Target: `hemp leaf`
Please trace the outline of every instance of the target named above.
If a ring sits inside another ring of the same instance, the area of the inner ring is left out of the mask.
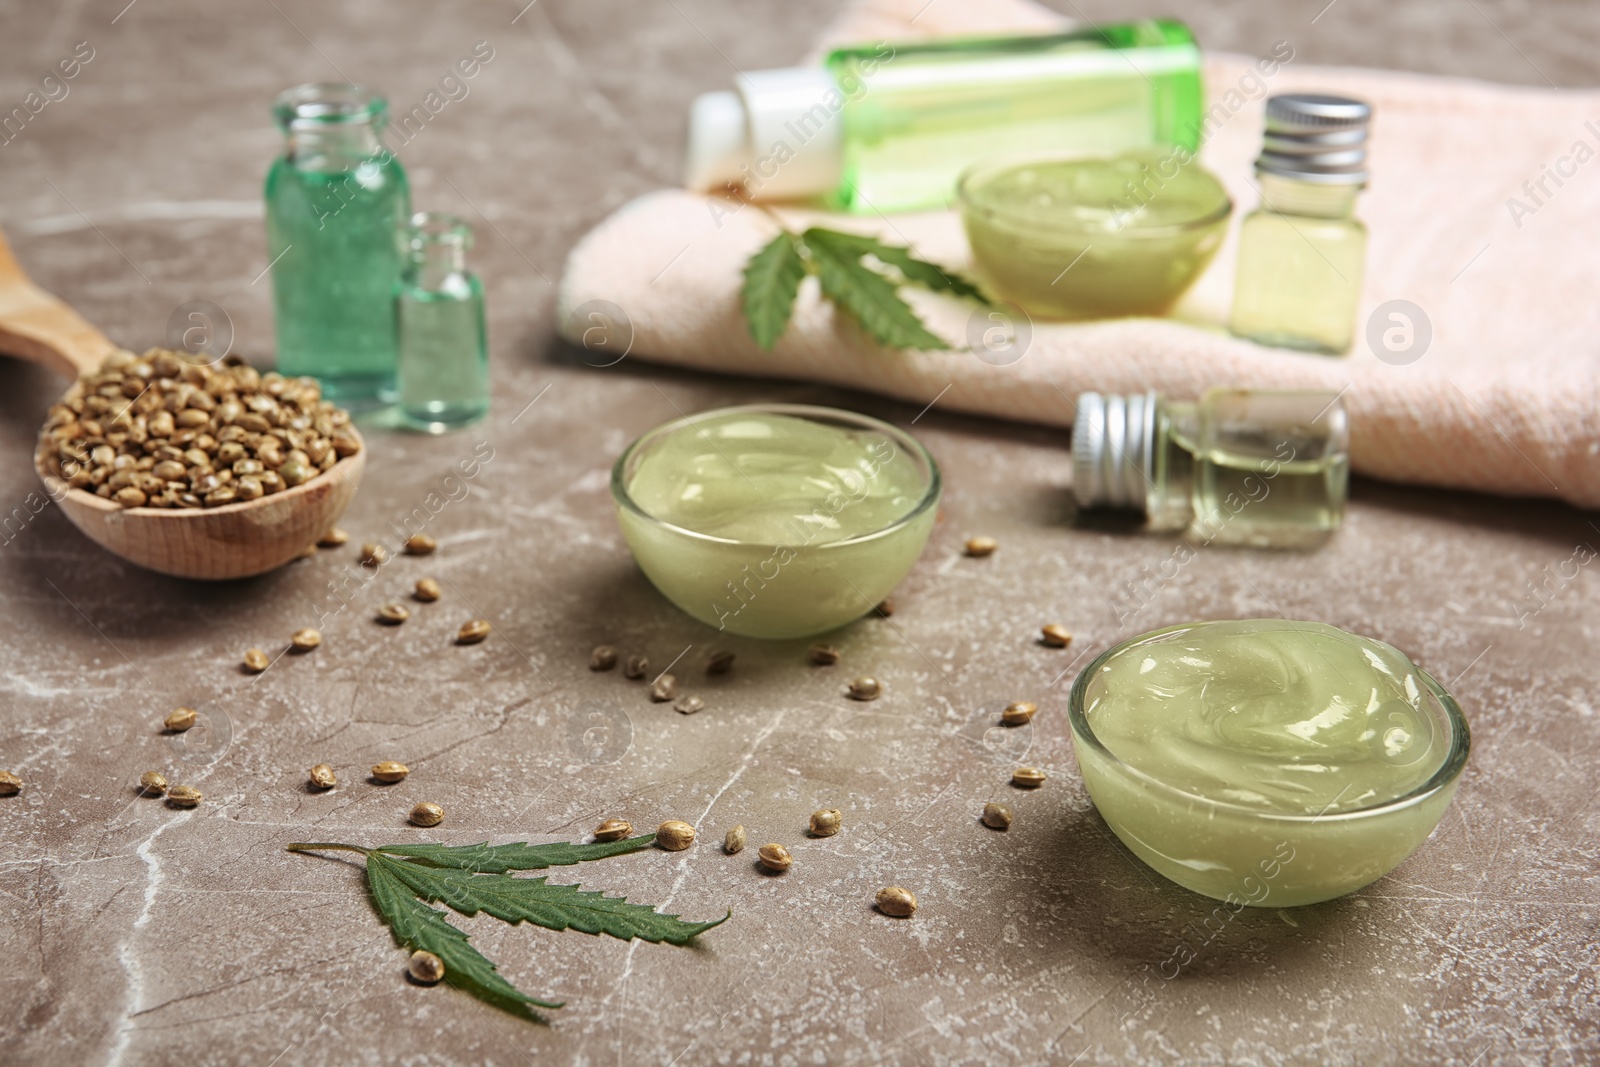
[[[655,835],[649,834],[612,842],[583,845],[572,843],[445,846],[436,844],[397,845],[372,848],[336,843],[293,843],[289,851],[341,850],[365,855],[367,884],[372,904],[402,948],[432,952],[444,963],[446,981],[517,1013],[529,1005],[551,1009],[562,1007],[562,1003],[537,999],[522,992],[500,975],[494,964],[472,947],[467,935],[430,904],[440,903],[469,918],[483,912],[510,924],[528,922],[554,930],[573,929],[592,934],[681,945],[730,918],[693,922],[574,885],[550,885],[545,877],[517,878],[504,873],[513,870],[538,870],[637,851],[654,843]]]
[[[950,349],[949,343],[931,332],[898,293],[900,285],[918,285],[931,290],[987,303],[979,288],[959,275],[912,255],[908,248],[886,244],[870,236],[813,227],[797,235],[785,229],[747,261],[741,293],[742,305],[751,335],[760,347],[769,351],[788,325],[801,280],[807,273],[817,276],[823,296],[852,318],[879,343],[889,347],[928,350]],[[893,273],[871,265],[868,256]]]

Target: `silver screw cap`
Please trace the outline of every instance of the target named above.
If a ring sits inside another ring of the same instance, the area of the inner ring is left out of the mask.
[[[1364,185],[1368,179],[1367,160],[1368,129],[1372,113],[1370,105],[1354,98],[1308,93],[1294,93],[1271,96],[1267,101],[1263,149],[1255,164],[1258,171],[1317,183]]]
[[[1078,395],[1072,441],[1074,472],[1074,495],[1081,508],[1103,507],[1145,509],[1147,487],[1153,478],[1153,450],[1158,394],[1154,391],[1132,396],[1104,395],[1092,391]]]

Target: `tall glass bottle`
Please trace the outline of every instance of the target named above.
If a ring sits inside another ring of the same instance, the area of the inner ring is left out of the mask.
[[[399,405],[406,424],[435,434],[481,421],[489,409],[489,373],[483,290],[478,277],[467,269],[466,255],[473,241],[470,228],[455,215],[419,212],[411,221],[408,262],[394,302],[399,341]]]
[[[1299,548],[1316,544],[1342,523],[1348,484],[1348,420],[1341,394],[1312,391],[1211,389],[1196,403],[1167,401],[1155,392],[1124,397],[1087,393],[1079,395],[1073,431],[1074,495],[1082,508],[1109,507],[1143,510],[1154,530],[1185,530],[1197,541]]]
[[[1353,340],[1364,272],[1366,229],[1354,215],[1356,199],[1367,180],[1366,144],[1371,108],[1360,100],[1312,94],[1283,94],[1268,99],[1263,150],[1256,164],[1263,203],[1241,225],[1231,329],[1236,335],[1269,345],[1330,354],[1345,353]]]
[[[1015,155],[1099,155],[1146,147],[1197,147],[1202,121],[1201,53],[1187,26],[1171,20],[1149,19],[1057,34],[892,43],[836,50],[817,68],[788,68],[740,74],[736,90],[703,94],[691,110],[686,181],[691,188],[713,191],[733,183],[749,198],[765,200],[822,197],[841,208],[865,213],[942,206],[954,199],[957,178],[970,164]]]
[[[394,401],[397,346],[393,301],[403,262],[403,239],[410,212],[410,191],[402,165],[381,140],[388,107],[383,97],[354,85],[308,84],[285,91],[275,100],[274,116],[285,137],[285,150],[269,170],[265,185],[267,235],[274,294],[279,370],[286,375],[313,375],[321,381],[325,395],[342,406],[360,408]]]

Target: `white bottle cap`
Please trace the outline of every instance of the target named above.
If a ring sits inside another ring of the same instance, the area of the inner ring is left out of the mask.
[[[685,186],[698,191],[716,191],[731,183],[743,185],[748,197],[765,200],[811,197],[832,191],[840,183],[843,167],[842,137],[844,96],[827,70],[819,68],[783,68],[739,75],[736,92],[723,91],[700,95],[691,106],[685,170]]]

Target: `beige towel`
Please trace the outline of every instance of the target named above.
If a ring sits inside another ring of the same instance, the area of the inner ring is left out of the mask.
[[[611,301],[631,320],[631,356],[724,372],[824,381],[947,409],[1066,426],[1080,391],[1134,392],[1151,388],[1188,399],[1212,385],[1343,390],[1351,413],[1353,467],[1390,480],[1600,503],[1600,93],[1513,88],[1453,79],[1286,63],[1259,89],[1248,58],[1213,55],[1206,60],[1208,102],[1232,112],[1205,144],[1201,158],[1228,185],[1238,208],[1228,244],[1170,318],[1035,325],[1024,357],[1006,366],[991,366],[969,352],[904,352],[881,349],[820,302],[809,280],[787,332],[770,354],[754,346],[741,319],[738,296],[742,264],[775,233],[773,220],[757,209],[678,190],[651,193],[625,206],[584,238],[571,253],[561,287],[559,321],[574,342],[586,325],[573,311],[589,301]],[[1318,357],[1261,347],[1226,335],[1238,216],[1257,205],[1251,163],[1258,149],[1266,93],[1316,89],[1359,96],[1375,105],[1370,184],[1358,209],[1372,232],[1360,322],[1389,300],[1409,300],[1426,314],[1433,340],[1421,357],[1402,365],[1380,360],[1361,337],[1347,358]],[[1057,17],[1023,0],[862,0],[826,32],[823,45],[978,31],[1041,30],[1060,24]],[[959,219],[949,211],[862,218],[783,210],[794,226],[816,219],[911,244],[925,257],[970,270]],[[908,297],[937,333],[964,346],[972,305],[908,289]]]

